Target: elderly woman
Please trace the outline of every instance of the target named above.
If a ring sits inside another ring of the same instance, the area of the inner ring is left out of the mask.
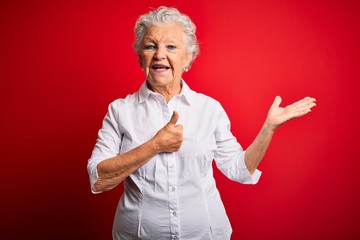
[[[160,7],[140,17],[136,23],[134,48],[146,79],[138,92],[112,102],[104,119],[102,127],[99,131],[97,142],[88,163],[92,193],[100,193],[114,188],[124,181],[124,191],[117,208],[113,226],[113,239],[216,239],[221,240],[230,239],[232,230],[213,177],[212,161],[215,160],[217,167],[229,178],[240,183],[251,184],[257,183],[261,173],[257,168],[267,149],[275,130],[286,121],[308,114],[315,103],[315,99],[307,97],[284,108],[280,107],[281,98],[277,96],[270,108],[260,132],[251,145],[244,151],[230,131],[230,122],[224,110],[216,100],[202,94],[192,91],[182,78],[182,74],[188,70],[199,52],[199,48],[195,33],[196,27],[187,16],[172,8]]]

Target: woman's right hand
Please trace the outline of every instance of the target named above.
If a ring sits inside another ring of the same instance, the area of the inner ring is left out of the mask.
[[[175,110],[170,120],[164,127],[160,129],[152,139],[127,152],[105,160],[100,162],[97,166],[98,178],[93,187],[93,192],[101,192],[109,190],[115,187],[119,184],[132,173],[151,159],[155,154],[163,152],[175,152],[179,150],[183,141],[183,125],[176,124],[180,115]]]
[[[172,116],[170,120],[163,128],[158,131],[156,135],[152,138],[156,151],[157,152],[159,153],[164,152],[177,152],[180,148],[182,144],[183,140],[183,126],[180,124],[176,124],[178,120],[179,116],[178,112],[174,111]]]

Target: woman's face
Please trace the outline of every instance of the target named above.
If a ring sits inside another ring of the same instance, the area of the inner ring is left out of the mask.
[[[173,87],[180,86],[181,77],[185,67],[188,67],[191,60],[191,55],[186,50],[184,39],[184,34],[182,26],[174,23],[175,24],[167,24],[155,26],[155,25],[148,27],[138,56],[139,62],[146,76],[148,83],[155,88],[163,88],[167,89]]]

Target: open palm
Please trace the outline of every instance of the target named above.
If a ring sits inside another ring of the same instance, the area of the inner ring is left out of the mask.
[[[280,96],[276,96],[274,101],[269,110],[267,117],[267,121],[274,130],[284,123],[292,119],[300,117],[305,115],[310,112],[312,107],[316,106],[316,101],[315,99],[310,97],[306,97],[285,107],[280,107],[280,104],[282,100]]]

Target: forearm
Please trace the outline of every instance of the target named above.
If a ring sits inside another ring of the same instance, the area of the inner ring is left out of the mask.
[[[98,178],[96,182],[93,187],[94,192],[101,192],[109,190],[115,187],[119,184],[128,176],[139,168],[147,162],[154,156],[158,153],[156,146],[153,139],[127,152],[112,158],[107,159],[101,162],[97,166]]]
[[[150,160],[153,157],[157,154],[163,152],[174,152],[179,150],[183,140],[183,130],[182,125],[176,124],[179,117],[177,112],[175,110],[170,120],[163,128],[159,130],[153,138],[132,150],[112,158],[100,162],[97,166],[98,179],[96,181],[93,187],[93,191],[97,192],[101,192],[109,190],[115,187],[123,181],[128,176]]]
[[[250,173],[253,174],[257,168],[259,164],[263,158],[268,147],[271,141],[273,134],[275,130],[266,120],[265,122],[256,138],[255,139],[250,146],[246,149],[245,154],[245,163]]]

